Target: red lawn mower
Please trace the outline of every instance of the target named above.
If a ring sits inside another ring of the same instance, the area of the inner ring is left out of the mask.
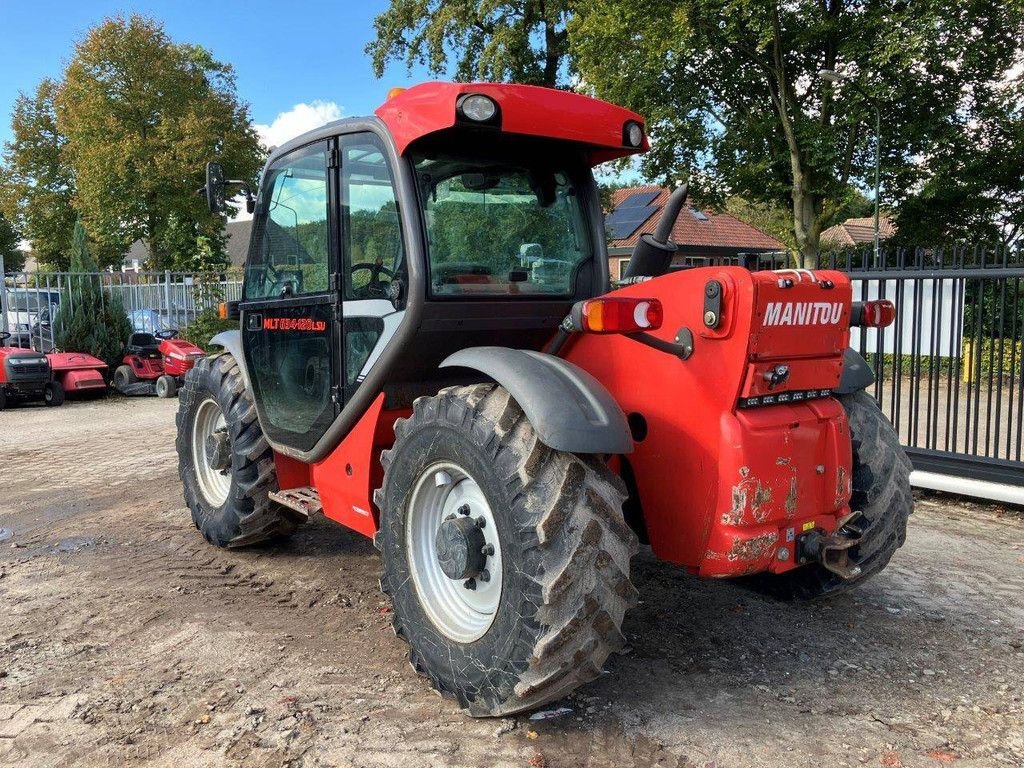
[[[9,402],[20,401],[43,400],[48,406],[60,406],[64,400],[64,390],[60,383],[52,379],[50,363],[45,355],[30,349],[6,346],[5,342],[11,338],[11,333],[0,330],[0,412],[4,409]]]
[[[151,333],[135,332],[130,337],[122,363],[114,372],[114,386],[120,393],[128,395],[156,395],[162,398],[174,397],[186,374],[205,354],[201,348],[180,337],[177,329],[166,329]]]
[[[65,394],[77,395],[106,396],[109,390],[104,374],[109,367],[105,362],[89,354],[78,352],[66,352],[55,348],[45,355],[50,365],[53,382],[61,388]]]

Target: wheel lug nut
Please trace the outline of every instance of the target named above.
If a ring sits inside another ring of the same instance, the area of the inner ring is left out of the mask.
[[[476,518],[475,522],[478,528],[482,529],[486,527],[486,520],[483,516]]]
[[[478,577],[480,581],[485,582],[489,582],[490,578],[489,570],[483,569],[480,573]]]
[[[476,580],[473,578],[469,578],[464,582],[463,586],[467,589],[472,590],[476,590]],[[482,573],[481,576],[482,578]]]
[[[457,511],[462,515],[467,517],[470,513],[470,508],[468,504],[462,504]]]
[[[495,550],[493,544],[488,544],[482,548],[481,552],[486,556],[490,556],[494,554]]]

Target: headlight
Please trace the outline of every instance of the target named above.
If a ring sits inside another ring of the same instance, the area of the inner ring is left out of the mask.
[[[489,97],[481,94],[471,94],[461,98],[457,105],[457,109],[464,118],[475,122],[484,123],[493,121],[497,115],[498,109],[496,102]]]
[[[638,147],[642,144],[644,136],[644,131],[642,126],[636,121],[629,121],[625,123],[623,132],[625,145],[633,147]]]

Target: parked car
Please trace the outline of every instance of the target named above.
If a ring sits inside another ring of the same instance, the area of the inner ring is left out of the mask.
[[[6,289],[5,302],[8,328],[13,332],[17,330],[29,330],[51,322],[56,315],[60,302],[60,292],[55,289],[23,288]]]

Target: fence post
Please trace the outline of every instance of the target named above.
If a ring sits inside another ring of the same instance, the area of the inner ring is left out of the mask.
[[[164,290],[165,308],[167,319],[167,326],[170,327],[177,325],[171,319],[171,295],[170,291],[171,275],[170,270],[165,270],[164,274],[165,280]]]
[[[5,270],[3,253],[0,253],[0,331],[8,331],[7,316]]]

